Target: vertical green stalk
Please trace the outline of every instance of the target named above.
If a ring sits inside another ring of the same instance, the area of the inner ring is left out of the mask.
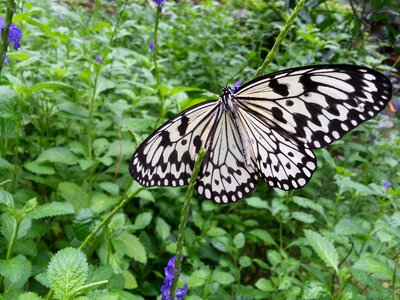
[[[203,147],[199,152],[196,159],[194,166],[193,171],[186,194],[185,195],[185,199],[182,210],[181,214],[181,218],[178,230],[178,236],[176,253],[176,257],[174,271],[174,276],[170,291],[170,295],[171,299],[174,299],[180,272],[183,248],[184,239],[184,235],[187,222],[190,204],[196,181],[201,166],[205,155],[206,151]]]
[[[157,91],[157,95],[160,101],[160,108],[158,122],[156,123],[159,123],[162,119],[164,115],[164,98],[163,94],[161,90],[161,82],[159,70],[157,61],[158,43],[158,35],[159,21],[161,17],[162,6],[158,5],[157,4],[156,11],[156,15],[153,40],[154,42],[153,60],[155,77],[156,77]]]
[[[295,19],[303,7],[306,0],[300,0],[289,17],[284,27],[278,36],[272,48],[266,57],[263,63],[259,69],[258,67],[258,69],[254,77],[254,78],[258,77],[263,74],[277,51],[279,46],[283,41],[287,33],[294,22]]]
[[[9,27],[12,22],[12,20],[15,10],[15,4],[14,0],[7,0],[7,5],[5,22],[4,27],[1,32],[2,42],[1,40],[0,59],[0,74],[1,72],[4,64],[4,60],[8,49],[8,44]]]

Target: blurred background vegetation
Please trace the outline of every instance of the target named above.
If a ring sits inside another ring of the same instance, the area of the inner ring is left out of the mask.
[[[177,232],[185,188],[156,188],[142,191],[114,216],[110,222],[82,252],[73,251],[119,202],[123,194],[138,187],[128,173],[128,162],[136,147],[160,123],[185,108],[206,99],[216,99],[223,85],[251,79],[269,51],[297,1],[228,0],[222,1],[165,1],[159,21],[157,58],[160,80],[157,85],[150,43],[154,40],[156,13],[154,1],[135,0],[57,1],[17,1],[13,22],[23,31],[20,50],[8,49],[9,60],[0,74],[0,281],[1,299],[77,299],[78,293],[82,299],[154,299],[160,295],[164,269],[169,258],[174,255]],[[268,72],[310,64],[347,63],[368,66],[385,73],[391,79],[394,89],[393,99],[383,114],[361,126],[341,140],[317,152],[319,167],[309,184],[301,190],[283,192],[260,184],[249,198],[224,207],[198,197],[192,203],[185,239],[184,260],[180,283],[189,283],[189,299],[399,299],[400,291],[400,171],[399,94],[400,14],[397,0],[308,0],[269,67]],[[6,15],[6,1],[1,1],[0,16]],[[160,96],[165,100],[165,111],[160,115]]]

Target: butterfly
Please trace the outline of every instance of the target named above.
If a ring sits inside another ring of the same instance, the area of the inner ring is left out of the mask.
[[[383,109],[391,98],[392,88],[390,81],[382,74],[369,68],[350,65],[317,65],[293,68],[262,76],[248,82],[237,89],[223,88],[220,99],[207,101],[188,108],[162,125],[140,145],[133,155],[129,165],[130,175],[143,186],[180,186],[187,185],[191,176],[197,153],[203,146],[207,151],[196,181],[196,188],[199,194],[206,198],[223,204],[241,200],[255,188],[258,179],[262,178],[269,186],[285,190],[297,189],[306,186],[317,166],[316,158],[313,150],[323,147],[342,137],[346,133],[365,121],[374,117]]]

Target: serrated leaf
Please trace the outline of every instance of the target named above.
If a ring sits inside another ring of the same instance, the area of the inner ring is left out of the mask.
[[[124,232],[115,240],[118,241],[123,245],[125,254],[130,257],[141,263],[146,264],[147,262],[147,255],[146,250],[142,243],[140,242],[139,238],[133,235],[126,232]]]
[[[387,265],[372,257],[361,257],[353,266],[354,269],[361,270],[365,272],[370,274],[370,273],[384,276],[385,279],[389,280],[393,277],[393,272]]]
[[[24,168],[29,171],[36,174],[41,175],[53,175],[55,174],[55,170],[52,165],[51,165],[48,163],[39,163],[36,161],[31,161],[33,162],[28,162],[24,164]]]
[[[50,202],[52,203],[48,203],[36,208],[27,215],[29,218],[34,219],[39,219],[47,217],[58,216],[62,215],[73,214],[74,213],[74,209],[73,205],[69,203],[59,202]]]
[[[12,195],[8,192],[2,188],[0,186],[0,205],[4,205],[9,208],[14,208],[14,201]]]
[[[117,184],[110,182],[101,182],[99,185],[101,188],[112,195],[118,195],[119,193],[119,186]]]
[[[57,252],[52,258],[48,266],[47,274],[51,287],[54,291],[57,298],[70,297],[80,288],[85,284],[88,276],[88,265],[86,257],[82,252],[74,248],[66,248]]]
[[[367,231],[361,227],[358,223],[351,219],[347,219],[345,218],[343,219],[342,219],[336,224],[335,229],[335,233],[339,235],[350,235],[363,234]]]
[[[225,285],[233,283],[235,280],[234,276],[227,272],[220,271],[216,270],[217,271],[214,271],[212,276],[212,280]]]
[[[168,224],[160,217],[159,216],[156,220],[156,229],[155,227],[156,232],[158,235],[162,240],[166,240],[169,236],[171,232],[171,228],[169,224]]]
[[[333,244],[330,240],[316,232],[309,230],[304,230],[307,240],[309,244],[314,250],[317,254],[326,264],[334,269],[337,274],[338,272],[338,267],[339,261],[338,254]]]
[[[22,287],[27,281],[31,274],[32,266],[30,261],[24,256],[20,255],[8,260],[0,260],[0,273],[6,280],[5,282],[6,290],[12,288],[17,289]]]
[[[293,202],[294,202],[298,205],[304,208],[309,208],[319,213],[324,216],[324,211],[323,206],[317,203],[316,202],[304,197],[294,196],[293,197]]]
[[[82,190],[82,188],[74,183],[66,182],[62,182],[58,184],[58,190],[62,198],[73,205],[76,211],[78,211],[83,208],[88,206],[88,197],[86,193]]]
[[[18,300],[42,300],[44,299],[37,294],[33,292],[25,292],[27,293],[23,293],[18,296]]]
[[[77,163],[77,160],[75,156],[68,148],[62,147],[55,147],[46,150],[40,154],[40,155],[36,160],[37,163],[49,162],[56,163],[60,163],[69,165],[73,165]]]
[[[135,219],[134,226],[133,224],[134,230],[139,230],[143,229],[149,225],[153,217],[153,216],[152,212],[146,212],[139,214]]]

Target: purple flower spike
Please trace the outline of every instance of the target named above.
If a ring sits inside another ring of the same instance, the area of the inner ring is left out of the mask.
[[[102,56],[98,55],[96,57],[96,63],[100,63],[101,61],[101,57]]]
[[[7,64],[9,60],[8,56],[6,55],[4,59],[4,64]],[[1,59],[1,55],[0,57]]]
[[[390,187],[391,183],[388,181],[384,181],[383,186],[384,189],[388,189]]]
[[[165,1],[166,0],[154,0],[156,8],[158,6],[163,6]]]
[[[22,38],[22,33],[21,29],[16,26],[16,25],[12,23],[10,26],[9,30],[8,41],[9,43],[13,43],[16,50],[20,48],[21,47],[20,42],[21,36]],[[3,30],[5,24],[5,20],[4,17],[0,17],[0,30]],[[0,32],[0,36],[1,38],[1,34]]]
[[[149,44],[148,47],[149,51],[152,53],[154,53],[154,49],[155,43],[153,39]]]
[[[171,300],[170,296],[169,295],[172,284],[174,277],[174,270],[176,257],[175,256],[169,260],[166,268],[164,269],[165,275],[164,283],[161,288],[162,296],[162,300]],[[185,295],[187,294],[188,290],[188,286],[186,283],[182,289],[176,289],[175,296],[176,296],[178,300],[182,300]]]
[[[233,88],[233,92],[236,92],[239,88],[241,84],[241,81],[237,81],[234,85]]]

